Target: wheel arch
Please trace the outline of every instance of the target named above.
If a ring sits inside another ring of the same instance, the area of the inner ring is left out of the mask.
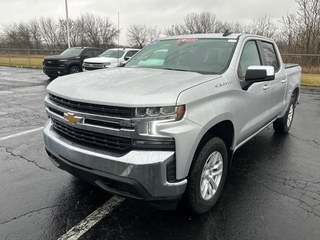
[[[218,137],[222,139],[226,146],[228,153],[229,166],[230,166],[233,154],[232,145],[233,147],[234,138],[235,134],[234,125],[231,120],[225,120],[216,124],[206,131],[205,133],[199,142],[199,143],[192,159],[192,161],[189,170],[190,174],[190,170],[194,164],[197,157],[201,149],[206,143],[208,141],[212,138],[214,137]]]
[[[294,98],[294,106],[297,106],[298,102],[299,104],[300,89],[297,87],[296,87],[293,92],[292,94]]]
[[[68,72],[70,72],[70,69],[74,66],[78,67],[81,73],[83,71],[82,66],[78,63],[71,63],[68,67]]]

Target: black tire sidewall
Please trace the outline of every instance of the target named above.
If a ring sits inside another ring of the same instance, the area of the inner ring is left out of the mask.
[[[295,109],[294,108],[294,100],[295,99],[291,98],[290,102],[286,115],[284,123],[285,125],[285,132],[288,132],[290,129],[292,125],[294,116]],[[293,109],[292,117],[289,127],[287,124],[289,114],[291,106]]]
[[[290,129],[292,125],[294,117],[295,111],[294,101],[295,102],[293,95],[290,100],[290,102],[287,110],[283,118],[279,119],[279,121],[274,122],[273,125],[275,131],[279,133],[285,133],[289,132]],[[288,127],[287,122],[291,106],[293,107],[293,109],[292,118],[289,126]]]
[[[221,194],[227,174],[228,162],[227,150],[224,141],[217,137],[214,137],[207,141],[203,146],[195,158],[194,163],[191,169],[188,179],[189,184],[188,184],[186,192],[187,204],[191,211],[196,212],[194,213],[200,214],[204,213],[211,209],[217,202]],[[223,170],[221,180],[217,190],[214,196],[209,200],[204,200],[201,195],[200,188],[200,184],[202,172],[205,164],[208,158],[214,151],[218,151],[221,155],[223,159]]]
[[[70,74],[76,73],[80,72],[80,68],[76,66],[72,66],[69,71]],[[73,69],[77,69],[77,71],[75,72],[73,72]]]

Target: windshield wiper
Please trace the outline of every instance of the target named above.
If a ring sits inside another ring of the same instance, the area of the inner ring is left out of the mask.
[[[182,69],[166,68],[164,68],[162,69],[168,70],[179,71],[190,72],[194,72],[194,71]]]

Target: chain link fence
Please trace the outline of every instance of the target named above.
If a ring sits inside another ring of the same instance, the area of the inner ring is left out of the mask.
[[[0,65],[3,66],[26,67],[31,68],[42,68],[42,63],[45,56],[51,55],[55,55],[59,54],[64,50],[60,49],[24,49],[4,48],[0,48]],[[311,73],[320,74],[320,54],[282,54],[283,61],[286,63],[296,63],[303,67],[302,68],[304,73]]]
[[[296,63],[300,65],[301,66],[304,73],[309,73],[320,74],[320,54],[282,54],[283,61],[286,63]]]
[[[55,55],[59,54],[64,50],[58,49],[24,49],[4,48],[0,48],[0,65],[3,66],[21,67],[36,68],[42,68],[42,64],[43,60],[44,57],[50,55]]]

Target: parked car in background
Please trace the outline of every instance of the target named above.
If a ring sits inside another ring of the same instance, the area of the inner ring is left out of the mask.
[[[158,50],[153,53],[152,54],[149,58],[149,56],[144,56],[145,60],[141,60],[138,64],[140,66],[148,66],[148,67],[152,66],[156,66],[163,65],[164,61],[165,58],[168,50],[166,49],[160,49],[162,50]]]
[[[91,47],[74,47],[64,50],[60,55],[46,56],[43,62],[43,71],[49,78],[53,79],[59,76],[74,73],[81,72],[82,68],[83,60],[87,58],[95,57],[99,55],[103,52],[103,49]]]
[[[92,70],[116,67],[130,59],[135,54],[140,51],[140,49],[126,48],[121,49],[119,48],[112,48],[114,49],[109,49],[104,52],[98,57],[89,58],[84,61],[83,65],[83,69],[86,70]]]

